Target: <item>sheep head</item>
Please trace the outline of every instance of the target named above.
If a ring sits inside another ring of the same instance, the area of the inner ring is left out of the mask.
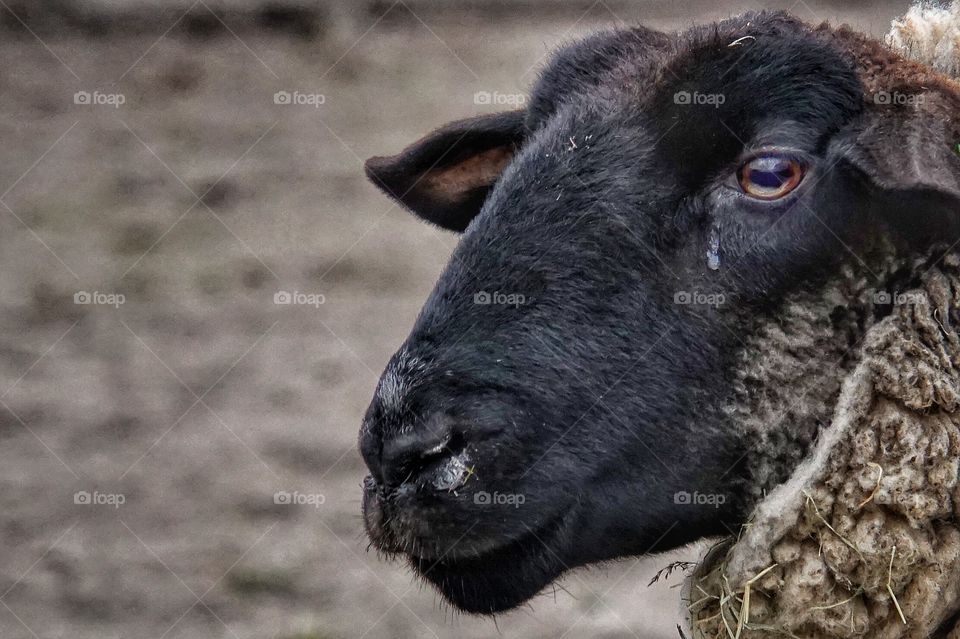
[[[846,29],[812,28],[782,13],[760,13],[671,36],[640,28],[600,34],[559,52],[545,69],[525,109],[451,123],[393,157],[370,159],[367,174],[388,194],[429,222],[464,234],[406,341],[388,364],[360,430],[360,448],[371,474],[364,482],[364,517],[371,539],[380,551],[406,556],[416,571],[462,610],[490,613],[519,605],[567,569],[592,562],[668,548],[737,529],[763,494],[790,475],[830,417],[844,377],[856,365],[859,341],[910,282],[912,261],[960,238],[960,159],[955,155],[960,101],[949,81]]]

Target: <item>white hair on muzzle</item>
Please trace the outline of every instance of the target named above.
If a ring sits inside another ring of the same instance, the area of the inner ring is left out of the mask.
[[[931,66],[940,71],[953,77],[960,77],[960,0],[955,0],[948,6],[922,2],[911,7],[905,15],[892,21],[891,28],[885,39],[887,44],[903,56]]]

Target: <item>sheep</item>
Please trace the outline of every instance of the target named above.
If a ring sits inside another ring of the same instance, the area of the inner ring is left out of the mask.
[[[937,370],[951,362],[955,263],[941,258],[960,238],[960,157],[960,88],[945,76],[845,27],[811,26],[782,12],[759,12],[670,35],[639,27],[599,33],[554,54],[522,109],[449,123],[394,156],[369,159],[366,173],[385,193],[426,221],[463,235],[407,338],[386,366],[360,428],[359,448],[370,473],[363,483],[363,517],[371,543],[382,553],[403,558],[459,610],[488,615],[519,606],[569,569],[605,560],[676,548],[694,540],[775,525],[763,518],[769,495],[790,481],[836,430],[835,406],[852,403],[851,379],[864,379],[865,350],[900,316],[886,297],[924,289],[938,312],[924,317],[923,340],[933,340],[930,327],[944,325],[945,342],[903,356]],[[696,586],[717,597],[716,581],[743,600],[747,584],[768,594],[787,569],[756,565],[756,554],[733,554],[703,565]],[[919,399],[911,393],[919,374],[902,378],[878,366],[890,388],[903,386],[909,407],[947,407],[952,380],[932,374]],[[752,616],[731,617],[730,599],[691,604],[691,627],[703,633],[705,618],[735,624],[729,636],[758,632]],[[909,568],[893,558],[888,601],[875,577],[857,596],[889,617],[893,593],[902,599]],[[867,465],[850,494],[873,513],[895,498]],[[952,509],[950,446],[939,457],[936,513]],[[833,512],[814,490],[809,499],[828,522]],[[921,557],[929,568],[945,558],[932,550]],[[829,548],[852,562],[842,545]],[[722,578],[736,568],[737,584]]]

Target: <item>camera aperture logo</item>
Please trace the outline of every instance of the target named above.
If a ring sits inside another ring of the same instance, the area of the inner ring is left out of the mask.
[[[726,303],[726,296],[720,292],[713,292],[709,293],[700,291],[677,291],[674,296],[674,303],[679,305],[708,306],[719,307]]]
[[[896,91],[891,92],[885,91],[879,91],[873,95],[873,100],[876,105],[889,106],[905,106],[922,105],[924,102],[924,94],[907,93]]]
[[[73,295],[74,304],[83,305],[91,305],[112,306],[116,308],[125,303],[125,296],[120,293],[107,293],[96,291],[91,292],[85,291],[78,291]]]
[[[273,97],[274,104],[281,105],[308,106],[312,106],[318,108],[326,103],[326,98],[325,94],[316,92],[312,93],[302,92],[296,90],[291,92],[282,90],[276,92]]]
[[[498,291],[491,292],[485,291],[480,291],[475,293],[473,298],[474,304],[483,305],[501,305],[518,307],[527,303],[527,299],[523,294],[515,293],[506,293]]]
[[[302,493],[298,491],[289,492],[281,490],[273,494],[273,503],[279,505],[304,505],[311,506],[318,508],[325,503],[325,495],[318,493]]]
[[[75,493],[73,497],[74,504],[79,505],[111,506],[116,509],[125,504],[126,498],[124,494],[118,493],[102,493],[98,491],[89,492],[81,490]]]
[[[319,293],[305,293],[297,291],[277,291],[273,297],[274,304],[279,305],[300,305],[311,306],[318,308],[325,303],[326,299],[324,295]]]
[[[125,95],[120,93],[104,93],[97,90],[90,92],[81,90],[76,92],[73,97],[74,104],[81,105],[104,106],[111,106],[117,109],[126,102]]]
[[[474,494],[473,500],[474,504],[485,506],[489,505],[504,506],[510,506],[518,508],[525,503],[525,495],[521,494],[505,493],[496,492],[491,493],[484,491],[479,491]]]
[[[924,295],[919,292],[907,292],[903,293],[880,290],[873,291],[872,300],[875,305],[890,305],[899,306],[924,304]]]
[[[496,91],[479,91],[474,94],[473,99],[474,105],[489,105],[508,106],[515,107],[522,106],[527,102],[527,97],[521,93],[503,93]]]
[[[696,491],[692,493],[685,491],[680,491],[674,494],[673,499],[675,504],[682,505],[710,506],[718,508],[727,502],[727,497],[725,494],[703,493]]]
[[[701,93],[697,91],[691,92],[685,90],[676,92],[673,97],[674,104],[685,106],[711,106],[714,108],[718,108],[725,103],[726,99],[725,95],[721,93]]]

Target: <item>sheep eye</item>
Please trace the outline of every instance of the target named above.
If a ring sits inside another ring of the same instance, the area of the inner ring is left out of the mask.
[[[785,155],[768,153],[755,156],[743,164],[737,174],[739,184],[744,193],[752,197],[763,200],[775,200],[783,197],[795,189],[802,180],[804,173],[804,166],[794,158]]]

